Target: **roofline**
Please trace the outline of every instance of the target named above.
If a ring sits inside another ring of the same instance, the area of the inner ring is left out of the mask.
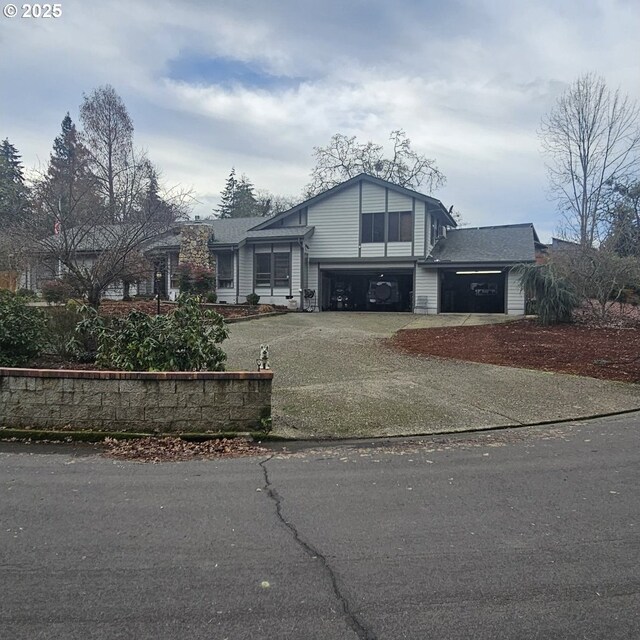
[[[514,266],[520,264],[524,264],[535,263],[535,258],[527,260],[506,260],[502,261],[498,260],[491,260],[483,261],[479,260],[467,261],[450,261],[418,260],[417,264],[422,267],[429,268],[447,268],[470,267],[476,266],[481,267],[499,266],[501,267]]]
[[[361,181],[366,181],[395,191],[438,207],[453,227],[457,227],[457,224],[441,201],[437,199],[407,188],[365,173],[361,173],[306,200],[285,211],[278,214],[251,228],[249,231],[256,230],[260,230],[272,223],[281,219],[302,208],[310,206],[347,188]]]

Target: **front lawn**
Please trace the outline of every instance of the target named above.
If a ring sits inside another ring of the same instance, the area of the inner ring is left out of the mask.
[[[639,383],[640,379],[640,328],[605,328],[571,324],[543,327],[532,321],[525,320],[502,324],[461,327],[408,330],[399,331],[389,342],[392,347],[407,353],[419,355],[458,359],[482,363],[569,373],[603,379]]]

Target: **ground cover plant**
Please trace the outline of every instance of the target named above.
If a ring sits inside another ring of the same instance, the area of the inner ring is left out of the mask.
[[[588,376],[596,378],[636,383],[640,383],[640,326],[614,327],[601,327],[578,323],[543,326],[531,320],[513,322],[491,325],[425,329],[399,331],[388,343],[394,348],[414,355],[442,357],[491,364],[537,369]]]

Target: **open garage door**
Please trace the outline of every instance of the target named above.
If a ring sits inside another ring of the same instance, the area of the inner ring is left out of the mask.
[[[444,313],[505,313],[505,272],[501,270],[470,270],[453,270],[441,272],[441,304],[440,311]]]
[[[398,269],[384,270],[357,270],[322,270],[322,310],[343,311],[412,311],[413,283],[413,269],[402,270]]]

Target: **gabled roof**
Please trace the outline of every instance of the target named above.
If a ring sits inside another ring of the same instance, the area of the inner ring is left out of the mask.
[[[304,238],[313,234],[314,226],[284,226],[270,229],[252,229],[246,232],[246,240],[250,242],[257,240],[271,241],[277,239],[292,240],[298,238]]]
[[[539,241],[536,231],[531,223],[456,229],[447,231],[446,236],[439,239],[424,263],[470,263],[483,262],[510,263],[531,262],[535,261],[535,246]]]
[[[432,197],[365,173],[361,173],[293,207],[263,222],[255,227],[255,229],[263,229],[295,212],[299,209],[313,205],[334,195],[362,181],[377,185],[426,203],[439,212],[444,216],[448,224],[455,227],[456,223],[442,202]]]

